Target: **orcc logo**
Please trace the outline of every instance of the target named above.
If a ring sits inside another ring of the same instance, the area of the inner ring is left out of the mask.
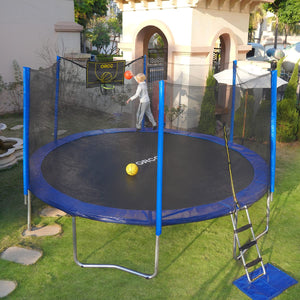
[[[155,162],[157,160],[157,156],[152,157],[154,158],[150,158],[135,162],[137,163],[135,164],[140,166],[148,163]]]

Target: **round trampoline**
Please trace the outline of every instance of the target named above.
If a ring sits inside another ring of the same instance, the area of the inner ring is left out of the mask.
[[[73,216],[78,216],[108,222],[141,225],[155,225],[156,206],[157,132],[149,131],[138,132],[134,129],[110,129],[90,131],[71,135],[43,146],[33,153],[30,159],[30,190],[39,198],[50,205],[58,208]],[[223,139],[203,134],[182,132],[165,129],[164,134],[164,150],[162,210],[162,225],[170,225],[205,220],[226,215],[233,211],[235,204],[233,199],[228,171],[227,157]],[[237,197],[241,205],[250,205],[261,198],[267,192],[268,182],[268,166],[263,158],[254,152],[241,145],[229,144],[233,178]],[[127,175],[125,170],[127,163],[135,162],[139,168],[138,174],[134,176]]]

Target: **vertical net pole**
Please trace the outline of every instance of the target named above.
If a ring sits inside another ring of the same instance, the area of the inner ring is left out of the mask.
[[[29,187],[29,128],[30,106],[30,68],[24,67],[23,70],[23,120],[24,124],[23,129],[23,188],[25,201],[25,205],[27,202],[28,193]]]
[[[23,183],[24,201],[27,206],[27,228],[30,232],[31,228],[31,203],[29,187],[29,132],[30,110],[30,68],[24,67],[23,70],[23,125],[24,123],[23,130]]]
[[[274,192],[275,184],[275,178],[276,156],[276,126],[277,104],[277,70],[275,70],[271,72],[271,120],[270,137],[271,141],[270,142],[270,173],[270,192],[272,193]]]
[[[164,94],[165,84],[163,80],[162,79],[159,83],[159,106],[158,129],[158,142],[157,175],[157,189],[156,212],[156,235],[159,236],[161,235],[162,219],[162,196],[163,174],[163,153],[164,131]]]
[[[233,73],[232,90],[232,100],[231,115],[230,132],[229,142],[231,143],[233,141],[234,125],[235,106],[236,88],[236,74],[237,62],[235,59],[233,62]]]
[[[54,114],[55,112],[54,121],[54,139],[56,142],[57,138],[58,122],[58,109],[59,91],[59,81],[60,67],[60,63],[61,59],[58,55],[57,57],[56,74],[56,84],[55,101],[55,109]]]

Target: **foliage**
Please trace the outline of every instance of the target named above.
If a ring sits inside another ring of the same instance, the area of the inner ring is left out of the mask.
[[[13,60],[12,64],[14,75],[14,81],[12,82],[7,83],[3,81],[1,74],[0,77],[0,92],[4,91],[5,89],[8,93],[10,98],[9,99],[14,108],[14,110],[18,112],[21,111],[22,106],[23,88],[23,82],[21,69],[17,61]]]
[[[280,77],[282,68],[282,64],[285,58],[286,57],[282,57],[282,58],[278,60],[277,65],[277,69],[276,67],[277,71],[277,76]]]
[[[113,55],[97,54],[97,61],[100,62],[104,62],[113,61],[113,57],[114,57]]]
[[[253,34],[256,29],[257,31],[258,24],[260,24],[259,31],[259,37],[257,42],[260,43],[262,34],[262,23],[264,22],[264,18],[266,14],[266,10],[264,9],[263,5],[259,5],[252,13],[250,13],[249,25],[248,34],[248,38],[249,42],[254,42],[254,36]]]
[[[198,125],[198,131],[202,133],[210,134],[214,135],[216,130],[216,120],[215,116],[216,98],[215,91],[216,81],[212,74],[214,74],[212,70],[209,70],[208,76],[206,82],[206,86],[201,107],[201,112],[200,119]]]
[[[110,18],[104,17],[93,17],[90,21],[87,26],[88,29],[86,33],[87,39],[91,42],[93,46],[97,47],[97,52],[107,55],[111,55],[118,54],[119,50],[117,46],[117,40],[121,33],[122,29],[120,19],[115,16],[108,17]]]
[[[164,42],[162,37],[157,33],[156,33],[151,37],[152,43],[153,43],[155,48],[159,49],[163,49],[164,47]]]
[[[5,88],[5,84],[3,80],[2,75],[0,75],[0,94]]]
[[[292,32],[297,33],[299,28],[298,24],[300,20],[300,1],[290,0],[276,0],[272,3],[267,3],[263,4],[264,9],[271,12],[275,14],[276,25],[275,26],[275,42],[277,39],[278,30],[286,31],[285,32],[286,39],[288,32]],[[273,48],[277,48],[276,41]]]
[[[102,16],[106,15],[107,9],[107,0],[74,0],[75,20],[76,22],[86,28],[87,25],[90,19],[94,16]]]
[[[277,140],[283,142],[290,142],[296,140],[298,135],[299,125],[298,127],[299,119],[299,113],[296,107],[297,101],[297,93],[296,95],[298,80],[298,70],[299,60],[295,65],[292,75],[289,81],[286,89],[284,95],[284,99],[278,103],[277,108]]]
[[[286,24],[295,24],[299,23],[300,19],[300,1],[291,0],[287,0],[285,1],[280,1],[279,5],[278,14],[279,22]]]
[[[264,3],[263,6],[264,9],[271,12],[275,14],[278,12],[279,6],[281,2],[285,2],[287,0],[275,0],[274,2],[270,3]]]
[[[297,92],[298,78],[298,68],[300,60],[300,58],[297,63],[296,63],[294,67],[293,72],[286,88],[284,96],[285,98],[289,99],[291,107],[296,105],[297,97],[296,90]]]
[[[165,114],[167,118],[171,125],[172,127],[172,122],[178,118],[184,111],[186,107],[186,105],[184,104],[179,104],[179,105],[175,107],[171,107],[171,110],[166,104],[165,107]]]

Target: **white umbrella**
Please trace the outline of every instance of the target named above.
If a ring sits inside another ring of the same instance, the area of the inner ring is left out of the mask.
[[[243,144],[245,134],[246,118],[247,111],[248,89],[257,88],[271,88],[271,72],[260,68],[254,65],[244,65],[236,68],[236,85],[246,90],[245,94],[244,117],[242,135],[242,142]],[[214,75],[214,78],[220,83],[229,85],[233,85],[233,69],[227,69]],[[278,77],[277,78],[277,88],[287,83],[286,81]]]
[[[271,73],[254,65],[244,65],[246,66],[236,67],[236,86],[240,86],[240,87],[245,89],[258,88],[271,88]],[[220,83],[231,85],[233,84],[233,69],[227,69],[214,75],[214,78]],[[286,81],[278,77],[277,78],[277,88],[287,83]]]

